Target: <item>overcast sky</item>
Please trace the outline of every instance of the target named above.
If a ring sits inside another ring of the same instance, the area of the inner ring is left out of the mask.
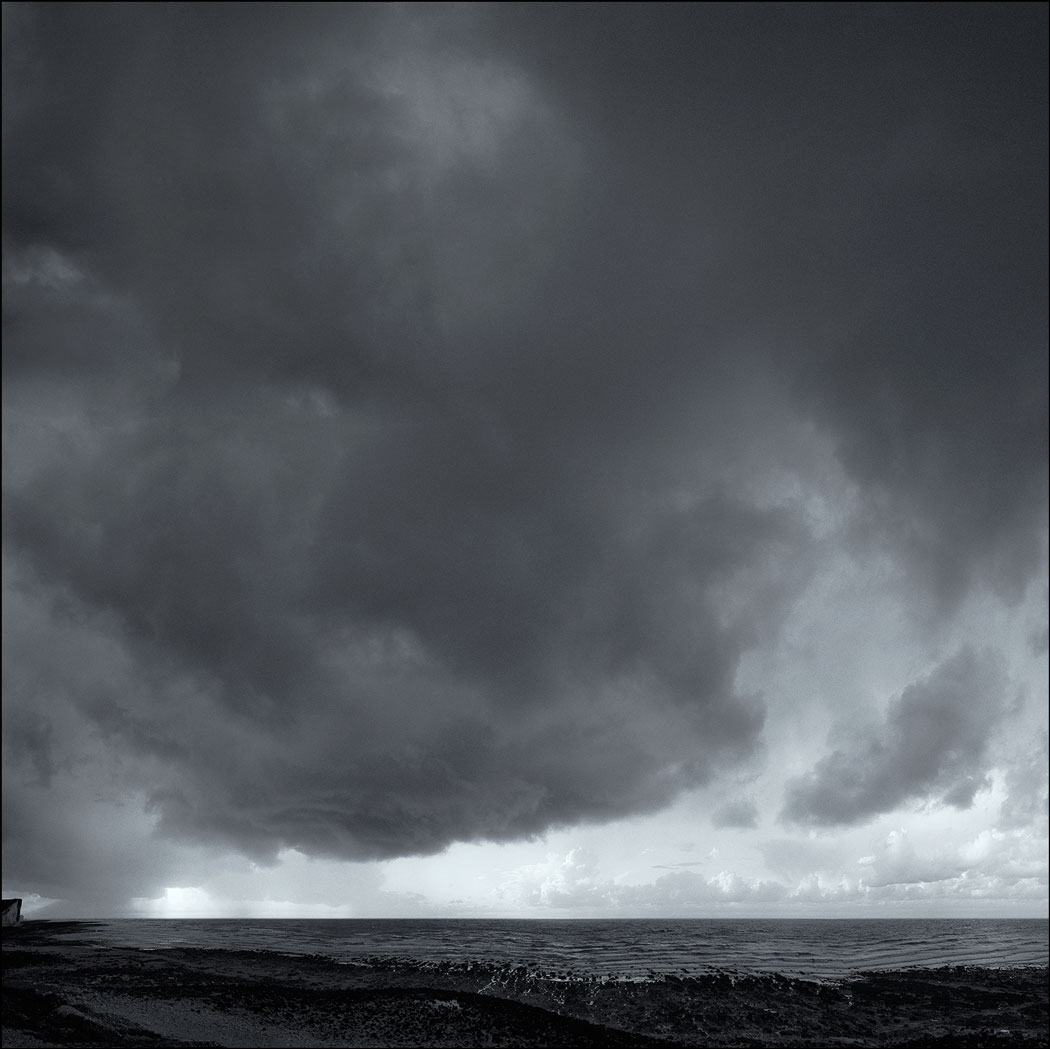
[[[1047,908],[1047,9],[1044,4],[13,5],[3,6],[3,445],[4,497],[3,894],[24,896],[30,916],[1041,915]]]

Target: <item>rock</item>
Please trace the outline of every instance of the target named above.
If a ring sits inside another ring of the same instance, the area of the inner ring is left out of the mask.
[[[7,927],[17,925],[21,923],[21,914],[22,898],[2,899],[2,926]]]

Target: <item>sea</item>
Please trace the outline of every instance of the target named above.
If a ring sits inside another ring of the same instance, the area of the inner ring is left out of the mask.
[[[867,971],[964,966],[1003,968],[1047,965],[1050,958],[1050,922],[1045,919],[675,919],[602,920],[360,919],[132,919],[95,922],[68,935],[100,944],[149,950],[173,948],[257,952],[320,958],[339,965],[418,969],[433,968],[501,972],[519,969],[545,980],[645,981],[702,976],[714,973],[777,974],[806,980],[837,981]]]

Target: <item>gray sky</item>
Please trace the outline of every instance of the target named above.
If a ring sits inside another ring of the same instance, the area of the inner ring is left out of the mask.
[[[1047,890],[1047,13],[1044,5],[31,5],[4,6],[4,894],[38,895],[41,913],[307,913],[702,913],[727,906],[1045,909]]]

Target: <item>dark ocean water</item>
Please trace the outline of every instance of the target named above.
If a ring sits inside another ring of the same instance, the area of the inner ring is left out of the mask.
[[[1050,922],[1041,919],[687,920],[264,920],[260,919],[156,920],[111,920],[92,925],[89,938],[97,943],[145,949],[192,948],[317,956],[342,965],[384,964],[401,967],[477,967],[481,970],[522,967],[538,976],[630,981],[717,972],[778,973],[810,979],[837,980],[859,971],[950,966],[1014,967],[1049,964]]]

